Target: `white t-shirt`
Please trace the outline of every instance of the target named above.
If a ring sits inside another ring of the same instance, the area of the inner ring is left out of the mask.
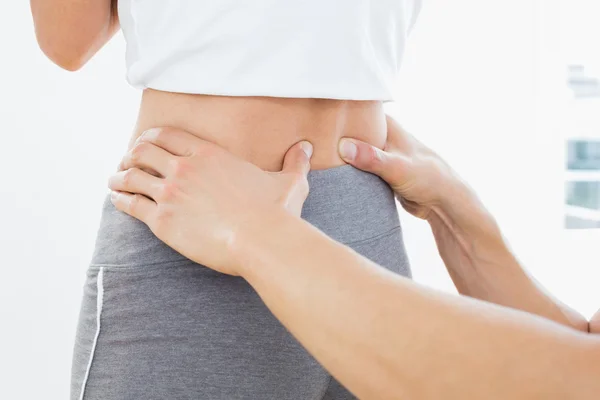
[[[406,40],[420,10],[422,0],[119,0],[119,17],[127,44],[127,81],[135,87],[186,93],[239,96],[259,96],[392,101],[392,88],[401,63]]]

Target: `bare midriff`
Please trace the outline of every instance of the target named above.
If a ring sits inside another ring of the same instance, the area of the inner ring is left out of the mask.
[[[382,103],[378,101],[360,101],[263,97],[234,97],[172,93],[146,89],[143,94],[137,124],[130,145],[145,130],[156,127],[170,127],[182,129],[202,139],[218,144],[235,155],[268,171],[280,171],[285,153],[294,144],[303,140],[311,141],[314,149],[311,165],[313,169],[326,169],[344,164],[338,154],[338,142],[343,136],[358,139],[382,148],[386,139],[386,122]]]

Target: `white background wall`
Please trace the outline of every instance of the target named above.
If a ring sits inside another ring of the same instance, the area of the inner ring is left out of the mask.
[[[36,398],[63,399],[68,397],[70,360],[84,272],[90,258],[107,181],[121,157],[134,122],[139,93],[126,85],[124,78],[124,43],[120,35],[80,72],[74,74],[59,70],[43,57],[36,45],[27,1],[3,3],[4,22],[0,26],[0,125],[3,129],[0,145],[0,170],[3,174],[0,189],[0,350],[0,399]],[[557,1],[525,0],[426,0],[420,20],[413,33],[397,91],[399,100],[387,109],[443,156],[472,184],[499,220],[513,247],[528,268],[553,292],[588,316],[600,305],[600,291],[593,289],[600,275],[589,254],[572,253],[572,240],[562,232],[562,142],[557,128],[564,76],[556,43]],[[417,280],[444,290],[453,290],[425,224],[404,215],[405,237]],[[599,238],[587,233],[582,240],[590,242]]]
[[[600,14],[600,5],[593,0],[483,1],[441,1],[429,0],[409,44],[398,90],[399,100],[388,109],[408,127],[447,159],[472,185],[499,221],[507,238],[523,263],[553,294],[590,317],[600,305],[598,247],[600,236],[599,231],[564,231],[563,224],[565,138],[571,136],[574,128],[563,114],[571,96],[566,85],[566,62],[582,62],[594,66],[600,65],[600,53],[589,47],[589,37],[600,33],[600,26],[592,20]],[[405,217],[407,246],[415,267],[415,278],[449,292],[454,289],[437,255],[427,225]]]

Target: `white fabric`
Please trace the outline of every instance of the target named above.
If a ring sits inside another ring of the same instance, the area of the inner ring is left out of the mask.
[[[104,291],[103,282],[104,268],[100,268],[97,277],[96,320],[96,330],[93,342],[88,361],[88,363],[83,381],[82,383],[79,400],[83,400],[84,398],[86,385],[88,380],[93,361],[94,356],[100,332],[101,321],[101,317],[103,305],[103,299]]]
[[[127,44],[127,80],[134,87],[186,93],[243,96],[260,96],[365,100],[392,100],[392,89],[402,58],[406,40],[421,7],[421,0],[119,0],[119,17]]]

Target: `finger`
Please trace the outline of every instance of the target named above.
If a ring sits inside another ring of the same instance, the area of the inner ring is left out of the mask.
[[[396,149],[403,148],[408,145],[412,142],[416,140],[407,130],[403,128],[401,124],[389,115],[386,115],[387,133],[387,137],[386,144],[384,149],[389,151],[392,149]]]
[[[386,148],[397,144],[402,141],[402,138],[406,133],[399,123],[395,119],[390,116],[386,114],[387,133]]]
[[[141,195],[115,191],[111,192],[111,201],[117,210],[124,212],[135,218],[136,218],[149,225],[156,214],[157,206],[155,202]]]
[[[157,172],[160,176],[164,177],[168,175],[171,167],[176,159],[176,156],[150,142],[138,142],[131,150],[126,153],[120,165],[120,170],[127,170],[133,168],[138,168],[144,170],[149,173],[153,171]]]
[[[367,143],[352,139],[344,138],[340,140],[339,149],[340,157],[346,162],[362,170],[373,173],[379,176],[392,186],[400,185],[404,174],[410,161],[401,155],[387,152],[373,146]]]
[[[137,143],[148,142],[157,146],[176,156],[190,156],[194,154],[199,142],[206,142],[201,139],[188,132],[178,129],[164,127],[166,128],[153,128],[143,132],[137,140]]]
[[[114,191],[128,192],[135,194],[140,194],[154,199],[159,192],[163,179],[154,176],[137,168],[132,168],[127,170],[118,172],[110,177],[109,182],[109,188]]]
[[[284,158],[282,173],[299,173],[305,178],[310,170],[310,161],[313,151],[313,145],[307,141],[302,141],[291,147],[287,152]]]

